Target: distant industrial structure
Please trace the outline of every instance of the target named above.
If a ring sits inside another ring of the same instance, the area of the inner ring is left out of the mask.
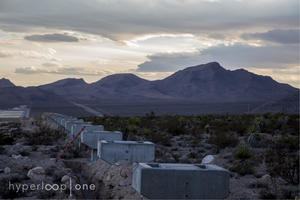
[[[149,199],[221,199],[226,198],[229,194],[229,181],[230,175],[228,171],[216,165],[204,164],[189,164],[167,163],[151,163],[155,161],[155,144],[148,141],[129,141],[123,140],[123,136],[122,132],[116,131],[105,131],[103,125],[93,125],[80,119],[54,113],[47,113],[42,116],[46,123],[52,128],[62,128],[67,135],[69,140],[64,149],[65,151],[70,145],[74,145],[80,148],[83,146],[91,151],[91,156],[90,160],[93,162],[100,159],[110,164],[114,164],[123,161],[133,164],[132,187],[143,196]]]
[[[0,110],[0,121],[21,121],[30,117],[30,108],[29,108],[25,105],[21,105],[21,106],[10,109],[2,110]]]

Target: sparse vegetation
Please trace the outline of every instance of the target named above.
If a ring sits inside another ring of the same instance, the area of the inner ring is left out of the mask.
[[[254,164],[250,161],[246,160],[245,161],[237,162],[230,168],[230,170],[239,174],[243,176],[244,175],[250,174],[254,174],[255,170],[254,168]]]
[[[156,151],[156,156],[160,161],[167,162],[201,162],[201,158],[208,154],[214,154],[231,152],[223,158],[227,161],[225,165],[231,171],[236,173],[237,176],[255,175],[254,181],[248,187],[255,191],[258,196],[263,199],[284,198],[294,199],[300,191],[296,189],[289,189],[299,184],[299,115],[274,114],[254,115],[214,115],[192,116],[156,116],[153,112],[144,117],[100,117],[88,118],[87,120],[97,124],[102,124],[110,130],[119,130],[124,132],[128,139],[143,140],[150,140],[154,142],[159,146]],[[271,176],[272,182],[260,182],[257,180],[264,175]],[[261,171],[264,167],[264,160],[268,171]],[[185,149],[189,150],[189,152],[183,150]],[[284,183],[279,181],[283,179]]]
[[[299,183],[299,155],[297,155],[297,152],[289,152],[283,149],[278,149],[274,148],[276,149],[271,149],[266,152],[266,160],[268,168],[269,173],[273,176],[279,176],[281,177],[289,183],[291,184],[298,185]]]
[[[66,136],[65,135],[62,131],[56,130],[51,129],[45,125],[44,125],[40,123],[39,126],[39,128],[32,132],[25,132],[24,134],[25,138],[29,145],[51,145],[58,141],[60,139]]]
[[[263,199],[277,199],[277,198],[276,194],[272,193],[269,189],[264,189],[260,191],[260,198]]]
[[[14,139],[14,138],[8,135],[4,134],[0,134],[0,145],[9,145],[13,144],[15,140]]]
[[[205,156],[211,155],[215,158],[212,162],[231,171],[231,187],[236,187],[230,197],[241,198],[242,194],[237,194],[239,189],[251,198],[269,198],[294,199],[299,193],[299,134],[299,116],[278,114],[254,115],[216,115],[194,116],[156,116],[153,112],[143,117],[92,117],[84,120],[104,125],[106,130],[117,130],[122,131],[128,140],[150,140],[156,144],[156,162],[187,163],[200,163]],[[39,127],[29,133],[22,133],[22,138],[11,137],[15,135],[10,131],[0,131],[0,140],[4,138],[5,144],[0,146],[0,155],[9,159],[31,160],[36,158],[36,155],[45,155],[49,158],[56,158],[64,137],[61,131],[55,131],[41,123],[37,123]],[[62,176],[68,174],[68,170],[59,170],[54,166],[45,168],[46,176],[56,183],[60,183]],[[88,152],[83,149],[70,148],[60,157],[66,159],[74,159],[87,156]],[[33,167],[30,163],[19,168],[26,173]],[[14,198],[16,194],[3,191],[6,198]],[[51,198],[53,194],[40,194],[39,198]],[[2,169],[7,166],[11,168],[12,174],[17,169],[4,163]],[[13,142],[6,139],[13,138]],[[3,128],[11,126],[6,124]],[[60,144],[56,145],[59,139]],[[20,180],[24,182],[29,180]],[[2,171],[1,175],[5,175]]]
[[[238,159],[242,159],[243,160],[248,159],[252,157],[252,154],[249,148],[250,147],[244,146],[246,145],[242,145],[238,147],[235,153],[235,157]]]
[[[238,143],[239,142],[237,137],[234,133],[230,133],[220,132],[218,133],[214,133],[211,137],[209,141],[210,143],[214,144],[220,149],[222,149],[226,147],[235,147]]]

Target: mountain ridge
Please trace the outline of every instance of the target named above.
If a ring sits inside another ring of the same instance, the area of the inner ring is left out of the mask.
[[[299,90],[300,89],[290,85],[291,84],[279,82],[275,80],[270,76],[264,75],[259,75],[249,71],[243,68],[236,69],[234,70],[230,70],[226,69],[223,67],[217,62],[209,62],[209,63],[197,65],[185,68],[176,72],[165,78],[160,80],[149,80],[142,78],[135,74],[131,73],[118,73],[106,76],[94,82],[88,83],[82,78],[68,78],[62,79],[52,82],[36,86],[26,86],[29,87],[43,87],[45,86],[57,84],[57,83],[67,81],[67,82],[72,81],[76,82],[81,82],[88,85],[93,85],[109,77],[125,76],[129,76],[136,77],[142,80],[149,82],[154,82],[163,80],[177,73],[182,71],[189,70],[193,69],[198,70],[202,67],[204,67],[213,66],[209,69],[215,68],[216,70],[215,66],[212,65],[219,65],[220,67],[216,69],[218,69],[220,69],[232,72],[238,71],[240,72],[247,73],[258,76],[269,78],[278,83],[282,84],[287,85],[294,88]],[[2,80],[4,80],[9,81],[11,84],[15,86],[10,80],[5,78],[1,78],[0,80],[0,84]]]
[[[0,81],[0,88],[15,87],[15,86],[10,80],[5,78],[1,78]]]
[[[197,65],[180,70],[163,79],[151,81],[141,78],[134,74],[127,73],[110,75],[92,83],[87,83],[82,79],[76,79],[72,78],[64,79],[51,83],[35,87],[32,87],[43,91],[48,92],[62,98],[62,101],[76,102],[87,105],[91,104],[96,106],[105,102],[113,104],[123,104],[128,101],[133,104],[137,104],[143,102],[148,102],[164,103],[169,102],[200,103],[239,103],[244,102],[259,103],[268,105],[268,102],[284,102],[284,99],[292,94],[299,93],[299,89],[286,84],[277,82],[269,76],[261,76],[243,69],[231,70],[226,69],[216,62],[212,62],[205,64]],[[271,103],[276,106],[280,104]]]

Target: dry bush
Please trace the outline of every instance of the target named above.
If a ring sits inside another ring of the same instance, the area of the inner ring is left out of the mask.
[[[29,145],[51,145],[55,144],[58,140],[65,137],[65,133],[61,132],[62,131],[52,129],[47,126],[43,125],[41,125],[38,129],[32,132],[28,132],[24,134],[24,136]]]
[[[220,149],[222,149],[226,147],[235,147],[238,143],[239,142],[238,137],[233,133],[220,132],[212,134],[209,140],[209,143],[214,144]]]

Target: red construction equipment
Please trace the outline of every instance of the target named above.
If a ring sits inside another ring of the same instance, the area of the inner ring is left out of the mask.
[[[80,135],[85,129],[86,127],[85,125],[75,136],[74,138],[67,143],[65,145],[61,152],[59,152],[56,158],[56,162],[59,158],[60,160],[60,158],[65,151],[69,148]]]

